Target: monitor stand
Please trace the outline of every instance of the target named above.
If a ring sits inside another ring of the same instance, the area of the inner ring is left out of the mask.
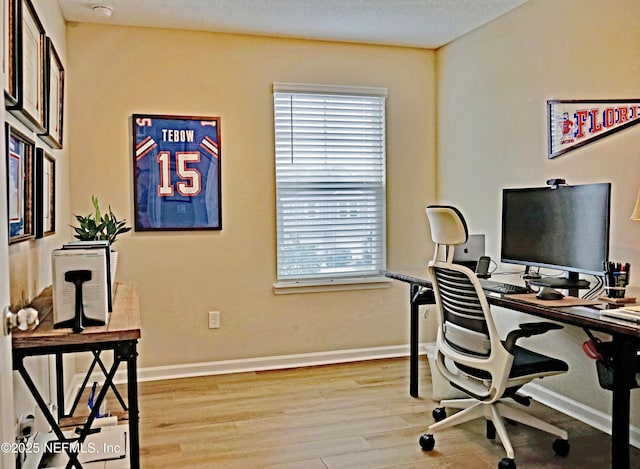
[[[530,284],[536,286],[553,288],[558,289],[564,289],[569,290],[569,295],[578,297],[578,289],[588,289],[591,283],[584,279],[580,279],[578,273],[574,272],[566,272],[566,277],[545,277],[538,279],[533,279],[529,281]]]

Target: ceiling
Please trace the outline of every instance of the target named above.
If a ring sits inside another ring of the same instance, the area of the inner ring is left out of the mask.
[[[58,0],[65,20],[72,22],[90,22],[132,26],[142,26],[189,30],[209,31],[362,43],[405,46],[435,49],[485,24],[527,1],[525,0]],[[91,9],[97,5],[109,6],[112,10],[111,18],[97,17]]]

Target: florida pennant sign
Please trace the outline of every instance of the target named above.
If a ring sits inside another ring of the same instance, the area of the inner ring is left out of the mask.
[[[547,100],[549,131],[549,150],[548,157],[553,158],[631,126],[640,123],[640,99],[623,99],[619,100],[585,100],[581,101],[573,100]]]

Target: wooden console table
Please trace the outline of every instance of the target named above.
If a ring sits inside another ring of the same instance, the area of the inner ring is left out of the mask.
[[[113,309],[108,324],[103,326],[90,326],[80,333],[73,333],[70,328],[53,329],[52,287],[43,291],[30,305],[39,311],[40,324],[36,329],[28,331],[14,331],[12,341],[13,369],[18,371],[48,422],[69,459],[67,467],[83,468],[72,445],[65,445],[72,440],[64,435],[60,427],[64,425],[64,419],[74,425],[73,414],[93,370],[98,364],[106,378],[95,400],[94,406],[88,417],[82,419],[84,424],[77,438],[76,444],[83,444],[109,389],[113,390],[128,418],[129,432],[129,454],[130,468],[139,469],[139,418],[137,384],[137,342],[141,335],[139,303],[136,283],[117,283],[113,305]],[[56,375],[58,420],[57,422],[23,364],[26,356],[55,355],[56,361]],[[65,413],[63,370],[63,353],[92,352],[94,357],[85,379],[70,413]],[[118,368],[123,361],[127,364],[127,405],[112,382]],[[108,370],[100,358],[101,351],[113,350],[113,363]]]

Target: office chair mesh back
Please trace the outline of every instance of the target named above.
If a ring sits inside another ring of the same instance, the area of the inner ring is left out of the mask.
[[[437,367],[451,384],[478,399],[483,401],[499,399],[502,394],[513,358],[503,347],[492,317],[485,295],[473,271],[464,266],[453,263],[455,247],[468,240],[468,230],[462,213],[452,206],[428,206],[426,212],[430,222],[432,238],[436,244],[433,258],[428,267],[433,283],[439,317],[439,328],[437,336],[438,352],[436,358]],[[460,373],[451,373],[445,369],[444,357],[453,362]]]
[[[490,338],[483,307],[475,287],[464,273],[448,268],[435,265],[432,270],[437,282],[442,308],[444,337],[448,345],[460,352],[472,356],[487,357],[491,350]]]

